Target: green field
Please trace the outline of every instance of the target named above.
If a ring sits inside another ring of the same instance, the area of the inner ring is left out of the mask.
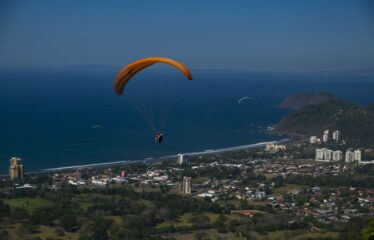
[[[182,215],[180,219],[176,222],[168,221],[161,223],[156,226],[156,228],[168,227],[173,225],[175,227],[191,227],[192,225],[193,224],[188,221],[195,215],[191,213],[187,213],[183,215]],[[209,213],[206,212],[201,214],[204,215],[208,217],[211,224],[213,224],[219,216],[221,214]],[[240,216],[236,215],[224,214],[225,218],[226,216],[227,221],[229,221],[240,218]]]
[[[302,185],[288,184],[286,185],[278,188],[274,188],[273,190],[273,194],[276,195],[281,195],[294,191],[298,190],[302,190],[304,186]]]
[[[296,230],[282,230],[270,232],[264,235],[261,235],[256,232],[253,232],[253,235],[256,236],[256,239],[261,240],[284,240],[288,239],[293,240],[317,239],[325,238],[338,239],[338,234],[333,232],[311,232],[310,233],[308,229],[300,229]]]
[[[32,198],[24,197],[24,198],[4,199],[4,202],[8,204],[11,208],[20,207],[24,208],[31,212],[35,210],[37,208],[39,208],[51,206],[53,205],[53,203],[47,200],[40,198]]]
[[[284,230],[280,231],[269,232],[268,234],[262,235],[256,232],[252,232],[253,239],[262,240],[304,240],[308,239],[312,240],[313,239],[317,240],[318,239],[325,238],[338,239],[338,234],[331,232],[322,233],[314,232],[310,232],[307,230]],[[195,239],[194,235],[198,232],[203,232],[209,235],[210,239],[215,239],[219,237],[229,240],[245,240],[247,237],[239,237],[232,233],[219,233],[213,229],[206,230],[202,230],[196,231],[189,233],[184,233],[180,234],[176,233],[167,235],[173,237],[178,240],[184,240]]]
[[[64,236],[58,236],[56,232],[56,228],[52,227],[44,226],[39,226],[35,229],[35,233],[20,233],[19,231],[21,223],[16,223],[11,225],[6,228],[9,234],[9,239],[16,240],[22,240],[26,237],[29,239],[35,238],[39,238],[44,240],[49,239],[62,239],[75,240],[79,238],[79,233],[72,233],[64,232]]]

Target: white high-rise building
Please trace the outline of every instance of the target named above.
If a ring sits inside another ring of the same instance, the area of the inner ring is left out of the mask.
[[[333,161],[339,161],[343,160],[343,152],[339,150],[335,151],[333,153]]]
[[[325,153],[326,149],[327,150],[326,148],[321,148],[323,149],[316,149],[316,153],[315,160],[318,161],[324,161]]]
[[[24,171],[21,158],[16,157],[12,157],[10,160],[9,175],[11,180],[23,180],[24,175]]]
[[[332,135],[332,139],[335,141],[340,141],[340,132],[341,131],[337,130],[333,132]]]
[[[329,138],[328,134],[324,134],[322,138],[323,142],[328,142]]]
[[[329,131],[327,128],[325,131],[324,129],[323,137],[322,138],[323,142],[327,142],[329,139]]]
[[[331,161],[332,159],[333,151],[328,149],[326,151],[325,149],[324,156],[324,160],[327,161]]]
[[[183,193],[186,194],[191,194],[191,177],[183,177]]]
[[[184,154],[178,154],[177,163],[180,165],[186,164],[188,160],[188,155]]]
[[[355,158],[354,153],[351,151],[346,151],[345,156],[345,162],[348,163],[353,163]]]
[[[359,163],[361,163],[361,150],[358,149],[354,151],[354,161],[355,161]]]
[[[317,137],[315,136],[311,136],[310,138],[310,142],[311,144],[315,144],[317,141]]]

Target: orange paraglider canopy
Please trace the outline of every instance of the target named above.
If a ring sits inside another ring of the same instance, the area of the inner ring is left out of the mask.
[[[144,58],[136,61],[124,67],[117,75],[115,79],[115,91],[118,95],[122,95],[125,87],[129,80],[135,75],[142,70],[156,63],[164,63],[169,64],[175,67],[181,71],[189,80],[192,80],[192,76],[191,73],[186,66],[181,63],[171,59],[163,57],[147,57],[149,58]]]

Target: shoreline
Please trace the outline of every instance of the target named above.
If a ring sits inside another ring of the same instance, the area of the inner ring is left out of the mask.
[[[266,146],[266,144],[275,143],[284,143],[289,142],[293,139],[289,138],[281,139],[281,140],[262,142],[252,144],[229,147],[217,149],[210,149],[202,151],[190,152],[174,154],[165,156],[148,158],[143,159],[139,160],[124,160],[109,162],[96,163],[79,165],[69,166],[64,166],[60,167],[52,168],[41,169],[40,171],[28,172],[25,174],[32,174],[45,173],[65,171],[82,169],[89,168],[98,168],[114,166],[131,164],[140,163],[149,163],[147,164],[163,161],[175,159],[180,154],[184,154],[189,156],[193,156],[213,154],[231,152],[242,150],[257,148]]]

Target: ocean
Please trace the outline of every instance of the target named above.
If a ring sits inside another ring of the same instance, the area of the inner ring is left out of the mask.
[[[154,144],[154,131],[149,128],[134,103],[127,98],[115,95],[113,88],[113,79],[119,69],[105,69],[99,68],[71,68],[43,71],[39,70],[19,71],[8,70],[0,72],[0,173],[7,173],[9,164],[9,159],[14,156],[21,157],[26,171],[35,171],[48,168],[125,160],[135,160],[185,152],[198,151],[250,144],[264,141],[279,140],[281,136],[267,134],[264,130],[269,126],[275,124],[289,112],[278,107],[284,98],[297,92],[312,92],[327,91],[364,105],[374,103],[374,78],[347,74],[302,74],[231,71],[193,71],[194,81],[187,81],[179,72],[165,68],[155,68],[142,73],[130,82],[124,94],[138,92],[147,94],[147,101],[151,102],[152,112],[157,112],[157,105],[166,96],[171,110],[163,130],[165,134],[164,143]],[[238,100],[244,96],[251,97],[239,104]]]

